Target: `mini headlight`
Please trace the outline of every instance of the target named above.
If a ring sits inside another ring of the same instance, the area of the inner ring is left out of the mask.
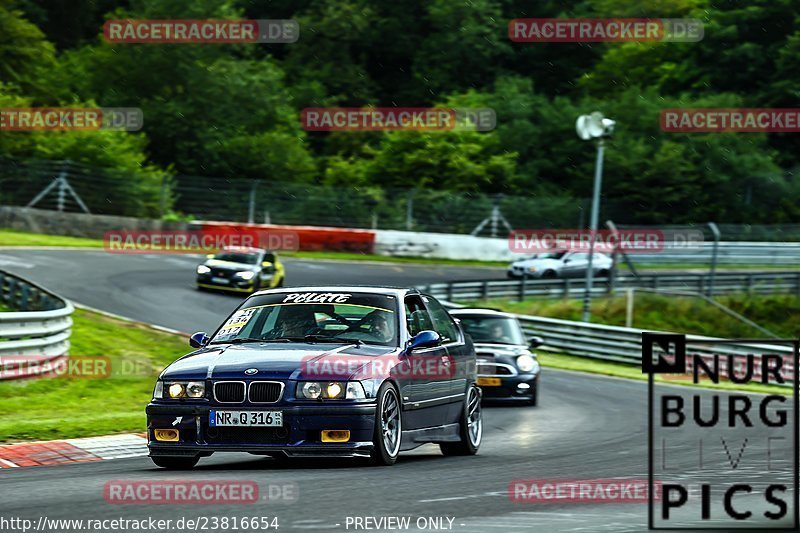
[[[186,386],[186,395],[191,398],[201,398],[205,396],[205,384],[202,382],[189,382]]]
[[[210,268],[205,265],[199,265],[197,268],[197,274],[206,274],[210,272],[211,270]]]
[[[179,398],[184,397],[186,392],[185,387],[182,383],[171,383],[168,388],[168,393],[170,398]]]
[[[236,272],[235,276],[241,279],[248,280],[252,279],[255,275],[255,272],[251,271],[242,271],[237,273]]]
[[[157,381],[154,388],[153,397],[155,399],[162,399],[163,397],[163,382],[159,380],[160,381]]]
[[[520,371],[525,372],[529,372],[535,369],[537,365],[536,360],[532,356],[528,355],[519,355],[516,360],[516,364]]]
[[[311,399],[317,399],[321,396],[322,388],[318,382],[307,382],[302,385],[302,394],[304,398]]]

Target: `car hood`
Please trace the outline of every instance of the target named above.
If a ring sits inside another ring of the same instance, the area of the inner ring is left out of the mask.
[[[534,267],[540,268],[553,267],[561,264],[560,260],[548,259],[530,259],[526,260],[522,260],[512,263],[512,266],[525,267],[525,268]]]
[[[502,355],[513,356],[525,354],[533,355],[527,345],[515,345],[496,343],[474,343],[475,349],[479,358],[481,354],[491,353],[495,355]]]
[[[248,343],[246,344],[211,346],[185,356],[168,366],[162,374],[162,379],[201,380],[208,379],[218,380],[223,379],[278,379],[282,380],[313,379],[349,379],[357,377],[362,367],[379,357],[391,357],[399,352],[399,348],[379,346],[366,346],[301,343]]]
[[[258,269],[256,265],[252,265],[243,263],[238,263],[232,262],[213,259],[209,259],[203,263],[205,265],[209,267],[233,271],[252,271]]]

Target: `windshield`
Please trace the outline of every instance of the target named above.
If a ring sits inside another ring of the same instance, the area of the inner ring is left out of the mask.
[[[538,254],[532,257],[532,259],[560,259],[564,256],[566,252],[548,252],[544,253]]]
[[[259,255],[258,253],[247,253],[225,252],[220,252],[215,255],[213,259],[221,261],[254,265],[258,263]]]
[[[497,317],[458,316],[462,326],[466,333],[470,335],[475,343],[497,343],[502,344],[525,345],[526,341],[517,321],[513,318]]]
[[[334,292],[306,292],[265,295],[249,299],[244,305],[231,316],[213,338],[211,343],[226,343],[247,339],[267,341],[348,342],[394,346],[398,345],[397,310],[396,300],[393,296]]]

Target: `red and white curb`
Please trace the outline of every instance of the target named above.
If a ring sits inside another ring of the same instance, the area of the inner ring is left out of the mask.
[[[148,454],[146,435],[142,434],[125,434],[119,435],[13,444],[0,446],[0,468],[10,468],[64,464],[144,456]]]

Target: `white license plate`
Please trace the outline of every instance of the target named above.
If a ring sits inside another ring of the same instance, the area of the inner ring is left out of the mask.
[[[228,284],[229,282],[229,280],[225,278],[216,277],[212,277],[211,280],[213,283],[224,284]]]
[[[209,414],[209,426],[214,427],[283,427],[282,411],[225,411],[211,410]]]

